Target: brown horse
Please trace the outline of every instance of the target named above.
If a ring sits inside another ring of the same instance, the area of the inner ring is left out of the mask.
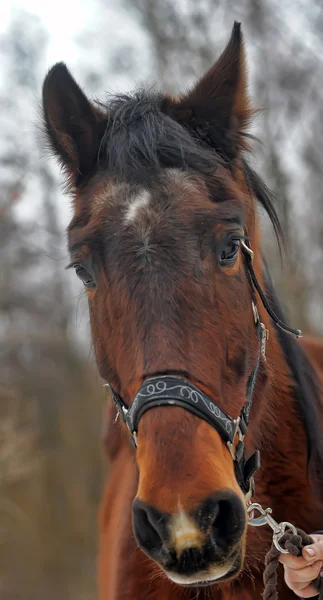
[[[260,449],[263,463],[257,475],[255,500],[272,508],[275,519],[289,521],[309,532],[323,527],[323,495],[322,400],[323,344],[309,339],[295,340],[281,322],[281,310],[260,249],[257,201],[266,209],[279,235],[279,222],[268,190],[247,162],[248,138],[246,130],[253,113],[247,96],[245,61],[240,25],[235,23],[230,41],[220,58],[191,91],[177,99],[142,91],[131,96],[116,96],[105,106],[90,103],[62,63],[53,67],[45,80],[43,94],[45,124],[50,145],[66,171],[75,213],[67,231],[72,264],[87,290],[95,353],[100,374],[111,386],[116,406],[108,405],[106,447],[112,464],[100,519],[99,583],[101,600],[260,599],[264,556],[270,545],[270,529],[249,527],[246,507],[252,492],[252,477],[257,461],[253,450]],[[294,597],[280,580],[282,599]],[[122,418],[115,424],[117,410]]]

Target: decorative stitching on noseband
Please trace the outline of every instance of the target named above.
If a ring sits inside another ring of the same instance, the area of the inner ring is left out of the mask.
[[[170,376],[164,380],[160,378],[155,382],[151,380],[142,386],[136,395],[127,416],[133,415],[137,408],[140,398],[161,398],[167,401],[169,405],[174,405],[176,398],[180,397],[185,401],[189,401],[199,407],[203,406],[209,411],[210,415],[214,416],[222,422],[227,432],[231,436],[233,432],[232,418],[227,415],[209,398],[190,383],[184,384],[172,385]]]

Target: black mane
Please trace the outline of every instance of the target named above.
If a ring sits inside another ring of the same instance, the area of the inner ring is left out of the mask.
[[[142,91],[131,95],[121,95],[113,96],[106,107],[108,118],[106,130],[101,143],[100,158],[106,161],[109,172],[117,178],[136,183],[145,183],[149,177],[166,168],[175,168],[197,171],[205,175],[214,173],[216,167],[220,160],[214,151],[203,146],[197,138],[173,119],[161,110],[166,101],[162,95]]]

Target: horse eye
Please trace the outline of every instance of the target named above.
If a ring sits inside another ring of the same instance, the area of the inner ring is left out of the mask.
[[[240,240],[238,239],[232,239],[227,242],[227,243],[224,249],[222,250],[220,260],[220,264],[223,265],[233,263],[237,256],[240,244]]]
[[[95,288],[96,286],[95,282],[92,277],[88,272],[83,266],[79,264],[74,264],[75,272],[78,277],[83,283],[86,288],[91,289]]]

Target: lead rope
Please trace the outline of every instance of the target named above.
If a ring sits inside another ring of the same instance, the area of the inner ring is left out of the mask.
[[[300,529],[296,529],[296,527],[290,523],[285,521],[278,523],[271,515],[272,511],[271,508],[264,509],[259,503],[250,503],[247,508],[248,520],[249,525],[255,527],[260,527],[266,525],[271,526],[273,543],[265,558],[265,570],[263,576],[264,587],[263,600],[277,600],[278,596],[277,589],[277,571],[279,563],[279,557],[281,553],[289,553],[294,556],[301,556],[303,548],[308,545],[313,543],[313,539]],[[323,600],[323,587],[321,583],[321,577],[319,576],[311,583],[319,593],[318,600]]]
[[[265,562],[265,570],[263,576],[264,587],[263,598],[265,600],[278,600],[277,585],[277,573],[279,562],[279,556],[281,552],[277,548],[274,543],[266,555]],[[301,556],[303,547],[313,543],[313,539],[300,529],[297,529],[297,534],[289,531],[284,534],[279,543],[285,551],[296,557]],[[321,584],[321,578],[319,575],[312,583],[313,587],[319,592],[318,600],[323,600],[323,587]]]

